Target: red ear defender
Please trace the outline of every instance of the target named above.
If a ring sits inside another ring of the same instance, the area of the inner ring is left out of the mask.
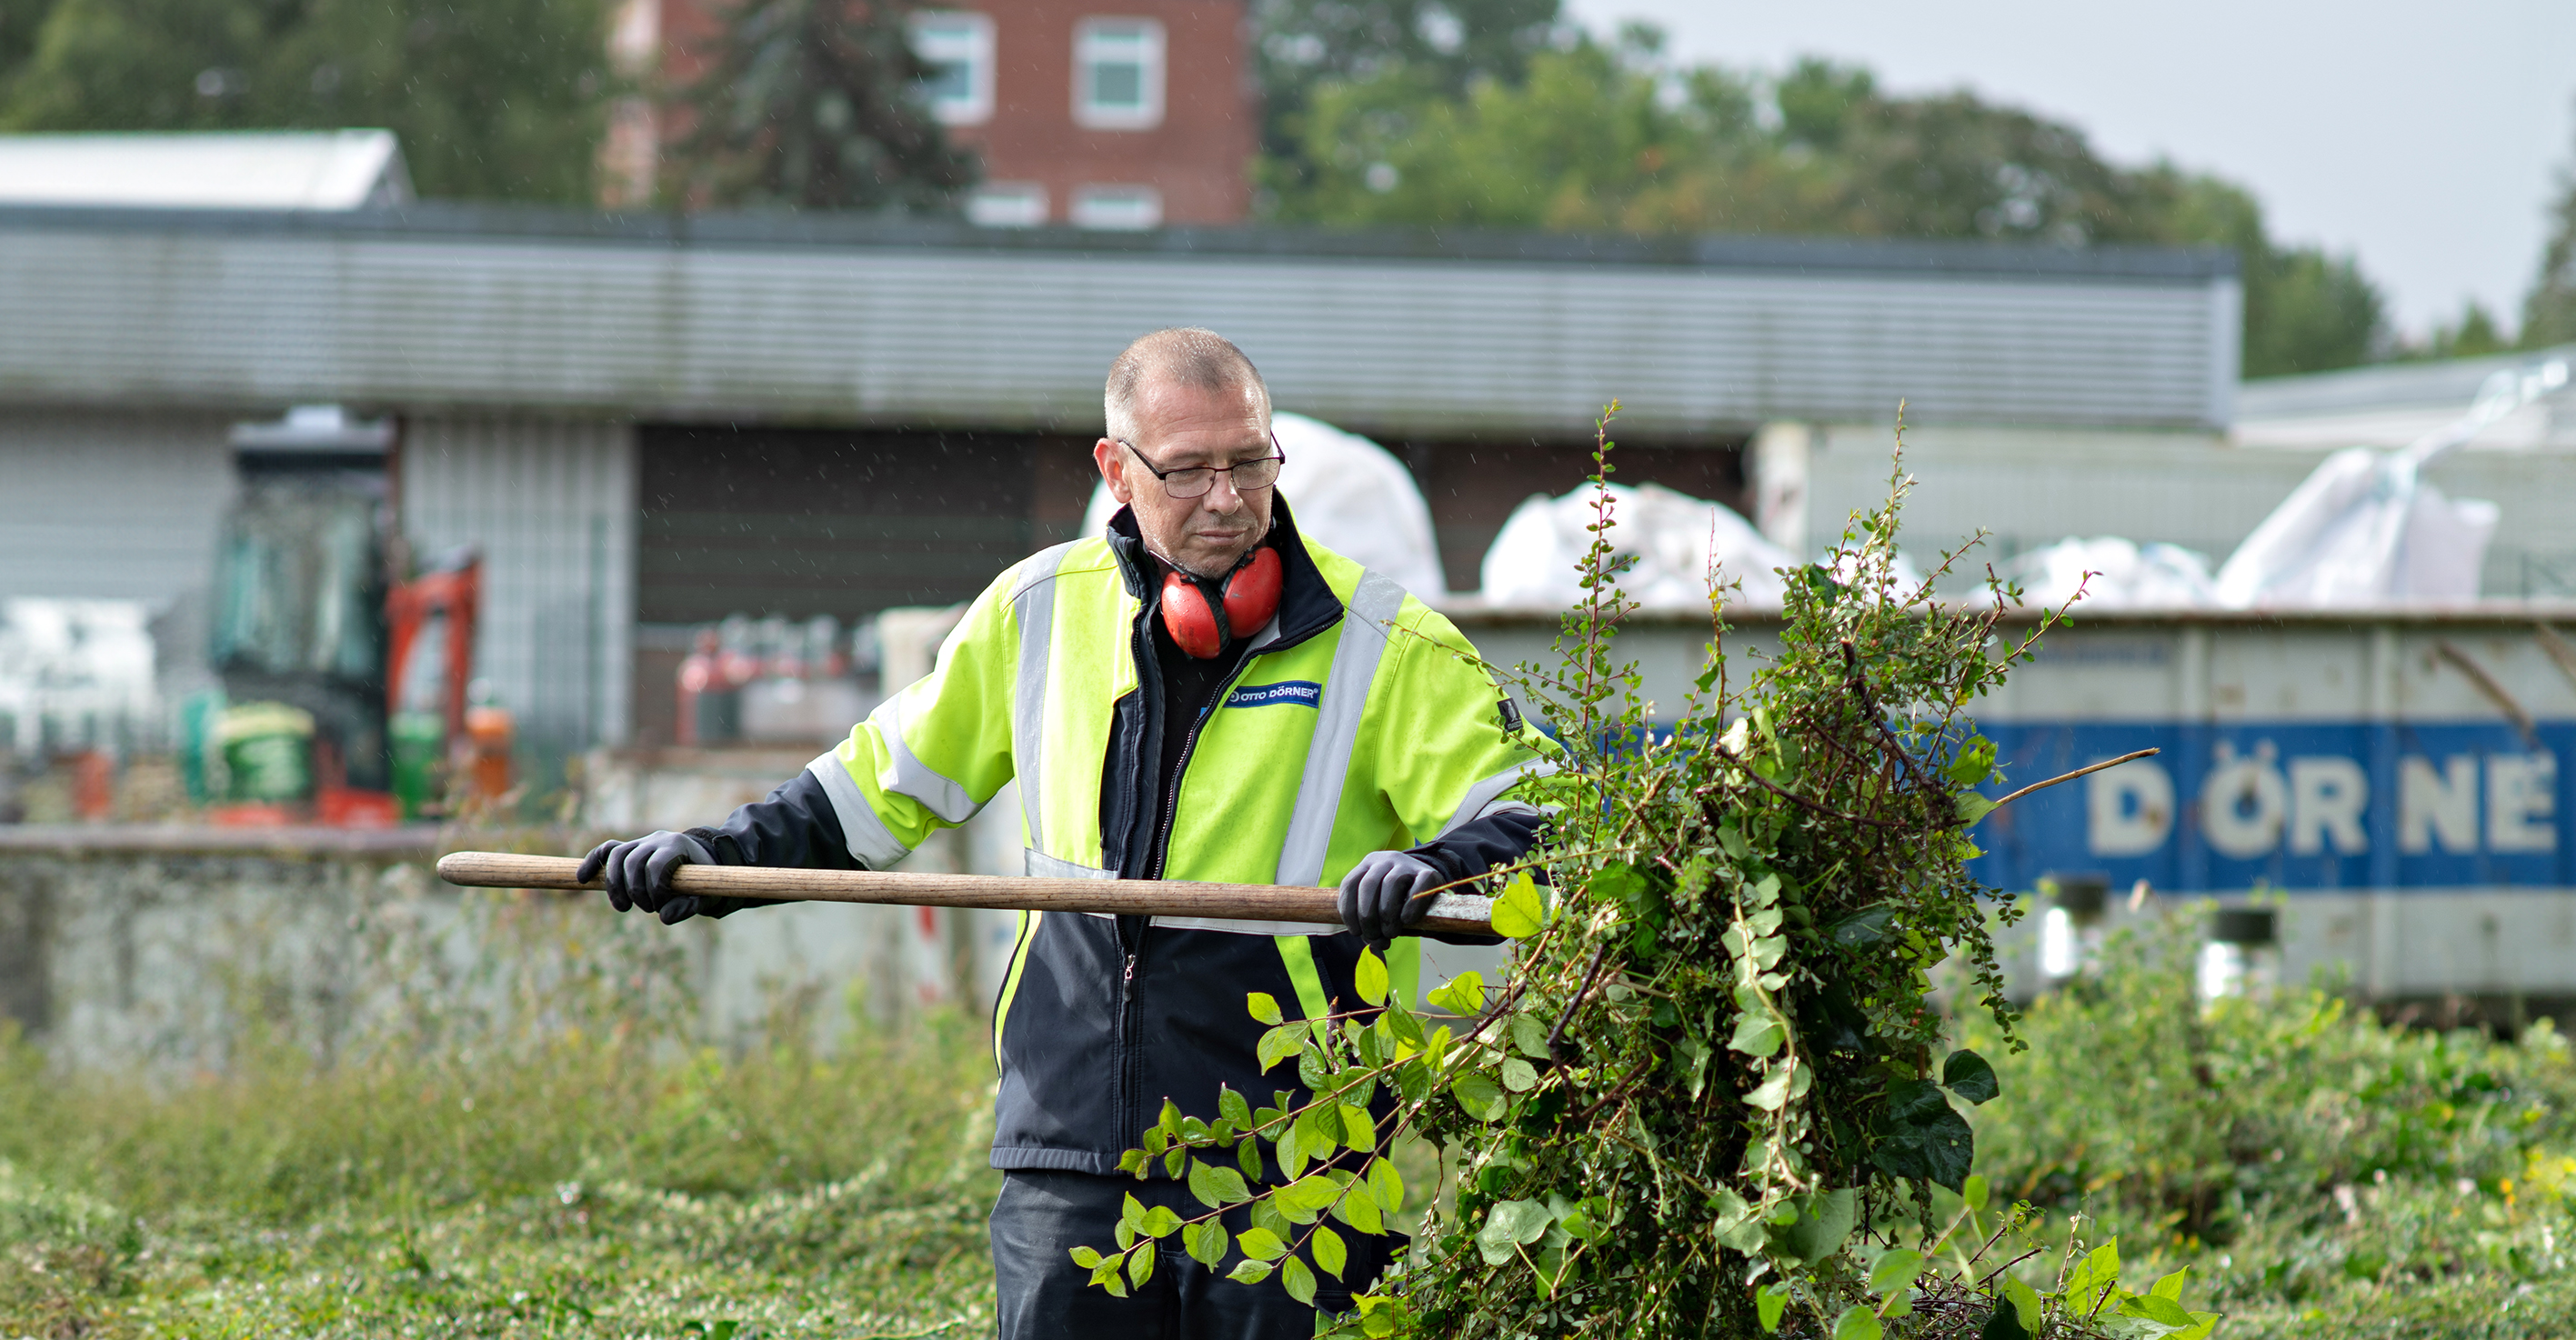
[[[1246,638],[1259,631],[1276,613],[1281,599],[1283,565],[1275,549],[1264,547],[1254,551],[1247,563],[1230,576],[1226,584],[1223,603],[1230,631],[1237,638]]]
[[[1255,550],[1224,581],[1216,594],[1225,614],[1221,627],[1206,589],[1220,584],[1174,572],[1167,574],[1161,593],[1162,620],[1175,644],[1194,659],[1215,659],[1229,644],[1254,635],[1275,616],[1282,595],[1284,567],[1275,549],[1265,547]]]
[[[1161,595],[1161,610],[1165,627],[1176,645],[1195,659],[1213,659],[1221,653],[1225,637],[1204,595],[1192,581],[1177,571],[1166,576]]]

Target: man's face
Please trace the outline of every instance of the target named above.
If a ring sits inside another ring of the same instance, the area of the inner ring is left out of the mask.
[[[1095,446],[1095,460],[1113,496],[1131,507],[1150,552],[1199,576],[1220,577],[1268,534],[1275,485],[1239,494],[1230,475],[1220,473],[1207,493],[1194,498],[1173,498],[1155,472],[1197,467],[1225,467],[1274,455],[1273,443],[1263,423],[1258,396],[1243,386],[1214,392],[1161,379],[1149,379],[1138,389],[1135,441],[1125,444],[1104,436]]]

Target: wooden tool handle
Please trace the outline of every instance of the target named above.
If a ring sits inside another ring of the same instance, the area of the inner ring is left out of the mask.
[[[672,883],[680,892],[744,898],[1142,915],[1340,925],[1335,890],[1262,885],[1109,879],[1105,880],[716,866],[691,863],[677,869]],[[578,889],[603,887],[601,881],[578,882],[576,859],[467,850],[440,858],[437,873],[451,884],[480,887]],[[1419,929],[1489,935],[1491,899],[1476,894],[1437,894]]]

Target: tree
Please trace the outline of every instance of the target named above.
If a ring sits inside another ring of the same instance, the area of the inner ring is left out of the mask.
[[[686,203],[825,209],[945,211],[976,176],[974,160],[949,145],[916,91],[930,71],[912,49],[900,0],[746,0],[731,12],[701,74],[678,91],[671,105],[684,129],[666,152]]]
[[[1394,77],[1441,99],[1458,99],[1482,82],[1518,83],[1532,54],[1548,49],[1563,31],[1559,0],[1254,0],[1254,68],[1265,96],[1263,139],[1267,176],[1291,191],[1302,189],[1318,165],[1307,156],[1310,137],[1301,132],[1318,87]]]
[[[6,55],[10,18],[44,9],[30,52],[0,85],[0,127],[21,131],[204,130],[383,127],[399,135],[414,183],[424,194],[584,203],[591,199],[593,164],[604,123],[606,14],[603,0],[53,0],[49,8],[24,0],[0,0],[0,55]]]
[[[2551,226],[2537,276],[2525,302],[2520,343],[2529,349],[2576,341],[2576,155],[2559,173],[2558,193],[2549,210]]]
[[[1297,123],[1294,156],[1270,155],[1261,166],[1277,218],[1332,225],[1468,225],[1641,233],[1731,233],[2220,245],[2238,253],[2245,294],[2244,373],[2252,377],[2347,366],[2385,353],[2389,345],[2381,296],[2350,258],[2273,242],[2254,197],[2236,185],[2162,164],[2130,170],[2102,159],[2079,128],[1958,91],[1914,98],[1885,95],[1867,69],[1807,59],[1772,81],[1715,67],[1667,68],[1652,31],[1632,28],[1614,46],[1587,40],[1530,55],[1520,80],[1484,79],[1455,95],[1417,62],[1394,62],[1373,72],[1317,82]]]

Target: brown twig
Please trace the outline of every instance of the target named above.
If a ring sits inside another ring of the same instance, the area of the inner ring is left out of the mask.
[[[1737,765],[1745,776],[1764,788],[1793,802],[1835,819],[1890,829],[1902,827],[1896,823],[1841,812],[1821,803],[1782,788],[1756,773],[1747,762],[1727,748],[1721,741],[1713,745],[1720,756]]]
[[[1997,809],[2030,793],[2099,771],[2160,753],[2159,748],[2147,748],[2097,763],[2023,787],[1994,802]]]

